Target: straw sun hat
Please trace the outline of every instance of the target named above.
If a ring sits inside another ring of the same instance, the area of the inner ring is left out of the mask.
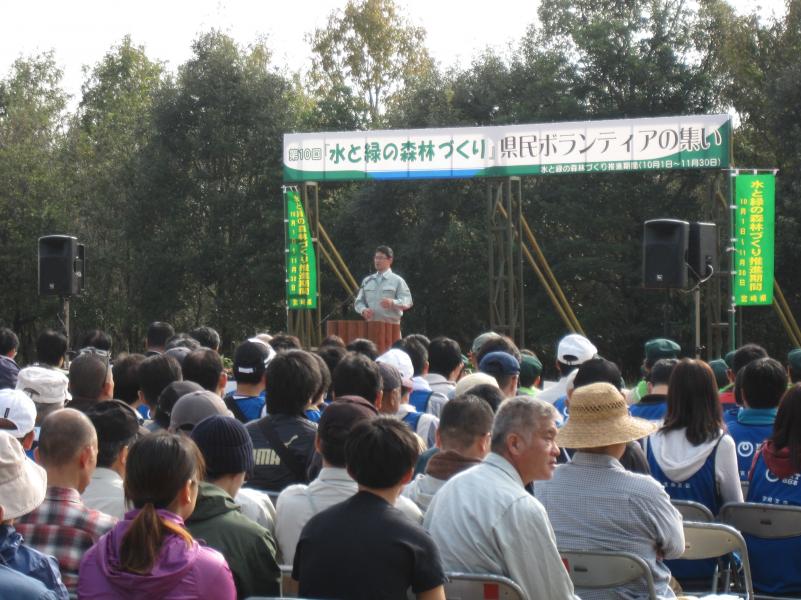
[[[657,425],[647,420],[630,416],[627,404],[621,393],[611,384],[602,382],[579,387],[573,393],[570,399],[570,416],[568,421],[558,432],[556,441],[559,446],[574,449],[600,447],[633,441],[647,436],[657,429]]]

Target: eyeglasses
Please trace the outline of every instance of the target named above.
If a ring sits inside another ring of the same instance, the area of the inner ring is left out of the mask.
[[[110,352],[106,350],[97,348],[92,346],[82,348],[78,351],[78,355],[91,354],[103,359],[108,363],[110,359]]]
[[[79,349],[78,356],[85,355],[93,355],[103,361],[106,370],[104,380],[105,381],[108,376],[110,365],[110,359],[111,355],[109,351],[90,346]]]

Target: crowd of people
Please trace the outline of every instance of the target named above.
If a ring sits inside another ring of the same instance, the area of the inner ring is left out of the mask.
[[[659,598],[673,598],[684,583],[712,577],[713,563],[681,560],[685,547],[682,518],[672,501],[693,500],[717,515],[726,502],[801,506],[801,350],[790,351],[785,367],[757,344],[747,344],[719,360],[682,359],[679,344],[661,337],[645,343],[641,381],[626,387],[617,364],[601,356],[588,338],[571,333],[556,343],[557,382],[543,386],[541,359],[504,336],[490,331],[476,337],[466,354],[454,339],[411,334],[382,352],[370,340],[328,337],[315,349],[304,349],[293,335],[260,333],[238,344],[228,371],[220,353],[220,336],[209,326],[178,334],[164,321],[149,326],[143,353],[113,353],[110,337],[98,329],[82,335],[70,353],[65,335],[48,329],[37,338],[35,362],[21,368],[15,359],[19,343],[13,331],[0,328],[0,597],[226,599],[280,595],[283,564],[304,598],[406,598],[409,590],[422,600],[444,600],[448,571],[502,575],[518,583],[528,598],[639,598],[648,594],[645,578],[608,590],[575,589],[559,551],[626,551],[641,557],[650,568]],[[756,589],[785,595],[801,593],[801,539],[753,540],[752,572]]]

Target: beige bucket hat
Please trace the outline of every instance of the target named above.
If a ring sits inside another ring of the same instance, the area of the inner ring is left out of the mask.
[[[575,449],[600,447],[633,441],[648,436],[658,428],[657,424],[644,419],[630,416],[627,404],[622,394],[610,383],[600,382],[576,388],[570,399],[569,420],[558,432],[556,440],[558,446]]]
[[[47,484],[47,477],[44,469],[27,458],[21,445],[13,436],[4,431],[0,431],[0,504],[3,509],[3,520],[14,519],[29,513],[39,506],[44,500]]]

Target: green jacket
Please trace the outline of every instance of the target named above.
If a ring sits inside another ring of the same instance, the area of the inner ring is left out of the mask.
[[[223,554],[233,574],[239,599],[254,596],[278,596],[280,592],[280,569],[276,561],[276,544],[271,534],[263,527],[241,514],[239,507],[224,490],[208,482],[200,482],[195,510],[185,523],[192,536]]]

